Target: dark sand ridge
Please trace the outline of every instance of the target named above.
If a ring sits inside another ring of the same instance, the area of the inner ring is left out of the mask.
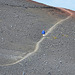
[[[30,0],[0,0],[0,4],[3,5],[8,5],[20,7],[20,6],[23,7],[21,6],[25,7],[29,8],[27,7],[34,8],[41,8],[39,7],[43,8],[46,7],[44,8],[48,7],[47,8],[50,6],[40,3]]]
[[[0,5],[0,10],[1,10],[0,12],[1,16],[0,17],[1,18],[0,21],[1,21],[0,30],[1,35],[0,38],[1,38],[0,41],[1,41],[0,46],[0,63],[1,65],[14,63],[15,62],[21,59],[27,54],[33,51],[34,51],[36,43],[41,39],[39,38],[42,38],[41,32],[43,29],[46,30],[47,33],[47,30],[51,27],[58,21],[66,17],[63,11],[62,12],[56,9],[50,8],[51,9],[47,8],[49,9],[43,8],[26,8],[18,7],[14,7],[7,5]],[[56,10],[56,14],[54,13]],[[48,15],[45,15],[46,14]]]

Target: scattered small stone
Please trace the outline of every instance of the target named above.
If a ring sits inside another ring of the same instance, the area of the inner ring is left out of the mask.
[[[16,34],[16,36],[17,36],[17,35]]]
[[[72,58],[73,57],[70,57],[70,61]]]
[[[56,66],[57,70],[59,67],[60,66]]]
[[[3,41],[3,38],[2,39]]]
[[[62,61],[59,62],[62,64]]]
[[[15,17],[19,17],[19,15],[15,15]]]
[[[27,15],[28,16],[29,16],[28,12]]]
[[[44,56],[46,55],[44,54],[43,54]]]
[[[60,72],[59,68],[58,71],[59,72]]]
[[[62,33],[62,32],[61,31],[61,33]]]
[[[6,73],[2,74],[5,75],[6,75]]]
[[[46,64],[48,63],[47,61]]]
[[[56,58],[54,61],[56,62]]]
[[[22,63],[18,63],[22,66],[24,65]]]
[[[44,61],[44,62],[46,66],[48,62]]]
[[[12,29],[12,24],[11,27]]]
[[[54,52],[54,50],[51,51]]]
[[[51,75],[50,71],[49,73],[48,71],[48,75]]]
[[[1,38],[3,43],[4,39],[4,38]]]
[[[26,75],[24,71],[23,71],[22,75]]]

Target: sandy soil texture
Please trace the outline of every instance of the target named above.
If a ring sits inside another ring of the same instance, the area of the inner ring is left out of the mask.
[[[1,42],[0,45],[0,65],[9,64],[13,63],[21,59],[26,55],[31,52],[34,51],[36,44],[42,37],[41,31],[44,29],[47,32],[48,29],[53,26],[56,22],[61,20],[61,19],[65,18],[65,17],[64,13],[66,12],[62,13],[61,11],[62,15],[60,16],[64,16],[62,18],[58,16],[58,14],[53,15],[53,11],[48,9],[46,11],[46,8],[28,8],[18,7],[14,7],[7,5],[0,5],[0,11],[1,9],[0,14],[1,14],[0,19],[1,17],[0,22],[0,35],[1,33],[0,39],[1,37],[0,42]],[[55,11],[54,8],[53,10]],[[49,12],[52,11],[51,13]],[[59,10],[58,12],[60,12]]]
[[[6,0],[0,0],[0,75],[74,75],[75,73],[75,16],[74,18],[75,14],[74,11],[69,10],[61,8],[49,7],[45,5],[39,3],[33,2],[26,0],[21,0],[23,1],[17,0],[10,0],[4,1]],[[45,30],[46,32],[45,36],[43,37],[41,33],[42,30]]]

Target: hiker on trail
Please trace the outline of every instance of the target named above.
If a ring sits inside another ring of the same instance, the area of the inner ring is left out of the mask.
[[[45,30],[42,31],[43,36],[45,36]]]

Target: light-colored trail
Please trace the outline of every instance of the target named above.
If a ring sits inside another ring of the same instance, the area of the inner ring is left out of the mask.
[[[37,43],[34,51],[30,53],[29,53],[20,60],[14,63],[10,64],[0,65],[1,66],[6,66],[13,65],[19,63],[26,58],[31,55],[35,53],[35,51],[36,53],[39,48],[40,43],[45,39],[47,35],[53,31],[59,24],[69,19],[70,19],[73,14],[72,12],[71,14],[71,12],[67,10],[62,8],[57,8],[60,9],[70,14],[71,15],[66,18],[62,20],[61,20],[58,22],[53,26],[49,29],[48,30],[45,35],[45,37],[42,37]]]

